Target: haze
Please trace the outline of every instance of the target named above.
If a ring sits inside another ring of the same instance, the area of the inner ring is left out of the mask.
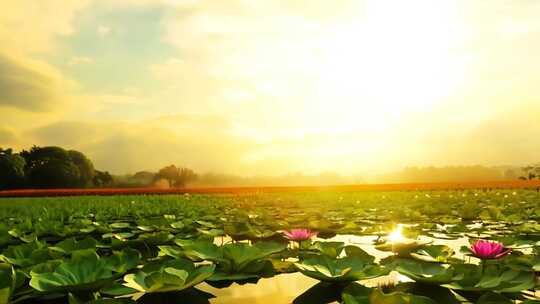
[[[28,1],[4,1],[0,6],[0,145],[21,149],[36,145],[57,145],[85,152],[99,169],[119,173],[152,170],[174,163],[203,172],[276,175],[294,172],[318,173],[332,170],[341,174],[379,174],[408,166],[485,165],[520,165],[539,161],[540,142],[540,1],[313,1],[182,0],[158,1]]]

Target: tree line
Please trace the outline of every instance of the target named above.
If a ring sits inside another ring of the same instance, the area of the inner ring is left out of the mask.
[[[0,190],[28,188],[78,188],[101,187],[111,187],[124,186],[122,178],[112,175],[106,171],[96,170],[91,160],[81,152],[74,150],[68,150],[55,146],[42,147],[34,146],[29,150],[23,150],[16,154],[11,148],[4,149],[0,147]],[[139,183],[135,186],[185,187],[190,182],[197,179],[197,174],[191,169],[171,165],[163,168],[156,173],[147,172],[144,183]]]
[[[537,165],[529,165],[521,168],[521,169],[523,173],[519,178],[523,180],[529,180],[540,179],[540,164],[535,164]]]

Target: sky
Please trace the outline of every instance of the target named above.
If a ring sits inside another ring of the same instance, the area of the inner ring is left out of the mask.
[[[332,171],[347,175],[379,174],[411,166],[482,165],[519,165],[540,162],[540,0],[450,0],[446,1],[322,0],[106,0],[19,0],[0,3],[0,146],[24,150],[34,145],[56,145],[85,152],[97,168],[115,173],[131,173],[142,170],[154,170],[172,163],[197,170],[244,175],[275,175],[299,172],[311,174]]]

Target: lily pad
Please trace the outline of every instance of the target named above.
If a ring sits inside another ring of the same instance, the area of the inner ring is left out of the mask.
[[[134,250],[130,250],[125,252],[115,253],[110,258],[102,258],[92,250],[81,250],[73,253],[71,259],[53,266],[49,269],[35,267],[31,272],[30,286],[35,289],[42,292],[64,291],[65,292],[88,291],[96,291],[109,284],[117,278],[125,271],[137,265],[134,256]]]
[[[147,264],[140,270],[132,274],[128,274],[124,276],[124,286],[146,293],[151,293],[179,291],[189,288],[196,285],[210,277],[213,273],[215,266],[211,265],[196,266],[191,261],[179,259],[162,262],[158,262]]]
[[[454,250],[449,247],[445,245],[429,245],[431,246],[426,246],[419,249],[411,253],[412,257],[423,261],[444,263],[449,261],[449,260],[454,254]]]
[[[456,275],[452,266],[448,264],[442,264],[419,261],[411,259],[398,258],[392,262],[390,267],[402,274],[418,282],[432,284],[442,284],[449,283],[456,279]],[[458,280],[461,277],[457,277]]]
[[[397,291],[389,293],[385,293],[379,289],[373,289],[358,285],[353,285],[346,287],[342,294],[343,303],[346,304],[436,304],[436,302],[427,297]]]
[[[298,263],[294,264],[300,272],[305,275],[322,281],[335,282],[348,282],[372,278],[385,275],[389,273],[389,269],[379,265],[375,264],[368,260],[355,256],[346,257],[338,259],[333,259],[324,255],[310,258]]]

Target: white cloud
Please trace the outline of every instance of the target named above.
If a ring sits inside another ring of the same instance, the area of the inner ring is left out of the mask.
[[[76,14],[82,11],[91,2],[88,0],[74,0],[70,1],[58,0],[43,1],[23,0],[16,1],[5,1],[0,4],[0,43],[4,51],[19,54],[30,54],[48,52],[53,51],[56,47],[55,40],[57,37],[72,35],[75,31],[73,24]]]

